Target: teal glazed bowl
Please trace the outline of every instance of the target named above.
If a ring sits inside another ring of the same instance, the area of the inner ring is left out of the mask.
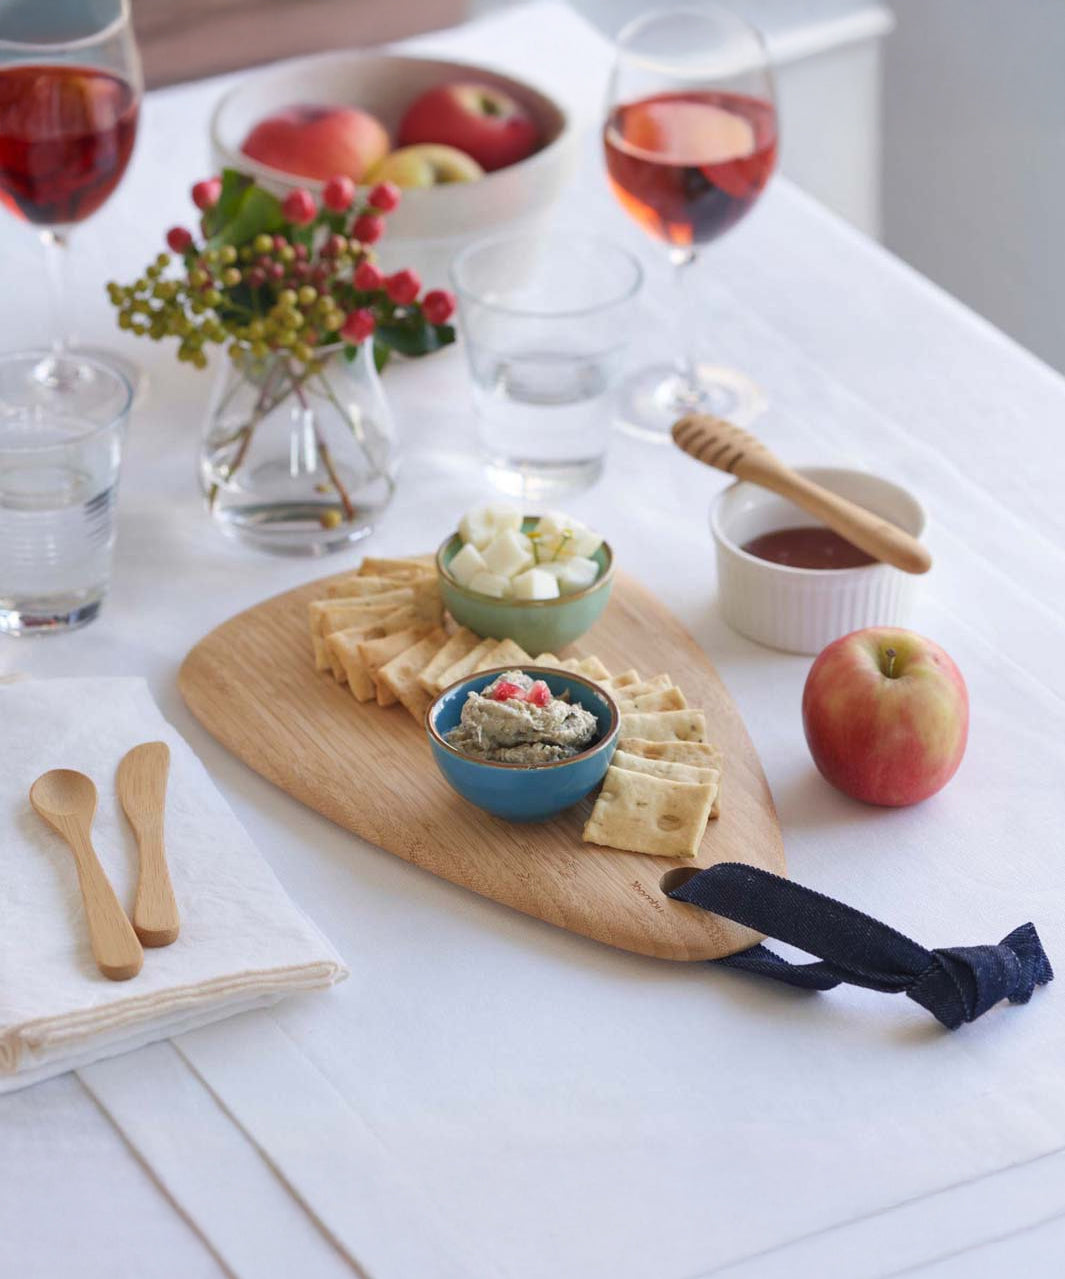
[[[531,601],[492,598],[469,590],[450,577],[449,564],[463,544],[458,532],[444,542],[437,552],[437,566],[443,603],[456,621],[483,637],[499,639],[511,638],[533,658],[544,652],[555,652],[578,639],[592,627],[604,610],[610,597],[614,575],[613,553],[605,541],[592,558],[599,564],[597,580],[584,590],[552,599]],[[523,523],[523,531],[529,532],[539,517],[527,517]]]
[[[477,760],[462,754],[447,744],[445,734],[458,725],[468,692],[480,692],[507,668],[499,668],[462,679],[440,693],[426,712],[426,729],[435,762],[447,782],[463,798],[494,815],[514,822],[546,821],[580,801],[600,784],[613,758],[619,734],[619,712],[610,695],[585,678],[562,671],[523,665],[520,669],[531,676],[545,681],[555,697],[569,689],[572,700],[596,716],[599,728],[595,742],[584,751],[568,760],[533,766]]]

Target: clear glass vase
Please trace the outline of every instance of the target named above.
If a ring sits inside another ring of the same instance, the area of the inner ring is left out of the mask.
[[[372,342],[363,342],[349,363],[340,347],[322,351],[314,365],[306,366],[285,352],[272,352],[261,359],[248,354],[221,371],[207,420],[200,456],[201,483],[210,513],[225,533],[271,552],[292,555],[320,555],[341,548],[368,535],[393,496],[397,458],[393,421],[373,359]]]

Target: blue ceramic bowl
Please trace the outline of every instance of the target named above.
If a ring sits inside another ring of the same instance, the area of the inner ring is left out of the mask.
[[[469,691],[480,692],[507,668],[499,668],[462,679],[444,690],[431,704],[426,715],[426,728],[435,762],[452,788],[467,800],[493,814],[512,821],[545,821],[580,801],[602,781],[616,749],[620,725],[618,709],[608,694],[589,680],[568,672],[523,665],[520,669],[535,678],[543,679],[556,697],[569,689],[572,700],[596,716],[600,731],[593,745],[568,760],[533,766],[482,761],[465,756],[447,744],[444,736],[457,725]]]

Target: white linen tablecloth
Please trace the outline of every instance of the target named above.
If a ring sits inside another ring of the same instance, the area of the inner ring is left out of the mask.
[[[148,1240],[158,1276],[262,1275],[262,1252],[247,1241],[259,1202],[279,1249],[314,1236],[302,1276],[333,1275],[339,1264],[385,1279],[444,1274],[578,1279],[739,1279],[993,1276],[1018,1259],[1029,1276],[1057,1275],[1065,1204],[1065,1035],[1059,982],[950,1035],[912,1003],[850,988],[812,998],[735,974],[620,954],[506,911],[361,843],[271,788],[211,741],[182,707],[173,681],[180,657],[210,626],[317,571],[224,542],[200,509],[193,460],[210,378],[193,376],[161,346],[128,344],[152,375],[151,397],[132,423],[119,512],[119,548],[112,599],[93,627],[62,639],[0,646],[0,673],[145,673],[162,708],[192,743],[289,892],[337,945],[354,976],[325,1001],[302,997],[0,1101],[0,1236],[13,1271],[61,1277],[74,1254],[51,1226],[59,1217],[79,1226],[79,1275],[136,1276]],[[789,461],[860,464],[911,486],[930,507],[935,566],[913,624],[943,644],[966,674],[974,707],[970,747],[959,775],[941,795],[910,811],[866,810],[826,787],[813,769],[802,736],[798,703],[809,660],[762,650],[728,630],[717,611],[707,509],[725,479],[674,453],[618,437],[602,484],[568,506],[609,535],[623,565],[660,593],[715,661],[742,710],[778,801],[793,876],[883,918],[928,946],[990,942],[1032,917],[1058,967],[1065,965],[1065,894],[1061,858],[1065,748],[1065,517],[1062,462],[1052,435],[1065,412],[1065,383],[1035,359],[779,179],[744,225],[705,254],[705,342],[715,358],[756,375],[771,399],[759,433]],[[100,283],[136,274],[167,224],[187,218],[186,187],[205,167],[204,125],[218,81],[149,96],[133,171],[117,198],[76,238],[75,300],[82,329],[114,341]],[[387,384],[409,451],[396,501],[366,550],[389,554],[425,546],[486,490],[470,459],[471,409],[460,350],[389,371]],[[562,5],[536,4],[411,46],[497,63],[544,83],[594,125],[609,61],[606,45]],[[642,255],[650,272],[642,357],[653,354],[670,300],[665,268],[607,197],[591,139],[588,165],[559,208],[559,223],[618,237]],[[21,345],[31,338],[39,269],[31,237],[8,221],[0,231],[8,295],[27,299],[25,314],[0,309],[0,345]],[[405,1219],[376,1219],[368,1169],[386,1182],[399,1169],[414,1189]],[[210,1162],[216,1148],[248,1173],[227,1196]],[[190,1121],[177,1140],[159,1130],[170,1092]],[[412,1264],[406,1235],[422,1231],[440,1245]],[[123,1229],[100,1226],[121,1194]],[[273,1208],[281,1185],[304,1216]],[[122,1132],[103,1124],[86,1088]]]

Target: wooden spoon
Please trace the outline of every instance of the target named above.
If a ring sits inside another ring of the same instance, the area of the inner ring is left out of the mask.
[[[118,795],[124,811],[137,837],[140,857],[140,871],[133,915],[133,927],[143,946],[162,947],[171,944],[179,934],[180,920],[167,865],[164,843],[164,809],[170,758],[169,747],[161,741],[136,745],[123,758],[117,772]]]
[[[143,950],[94,851],[91,840],[91,828],[97,805],[97,791],[90,778],[75,770],[57,769],[45,773],[34,782],[30,791],[30,800],[36,812],[66,840],[73,853],[88,922],[92,951],[101,972],[112,981],[128,980],[140,972],[143,961]]]
[[[682,450],[703,463],[770,490],[788,499],[874,558],[910,573],[921,574],[930,570],[932,559],[926,547],[903,529],[813,482],[786,466],[753,436],[728,422],[708,415],[693,414],[678,420],[672,427],[673,439]]]

